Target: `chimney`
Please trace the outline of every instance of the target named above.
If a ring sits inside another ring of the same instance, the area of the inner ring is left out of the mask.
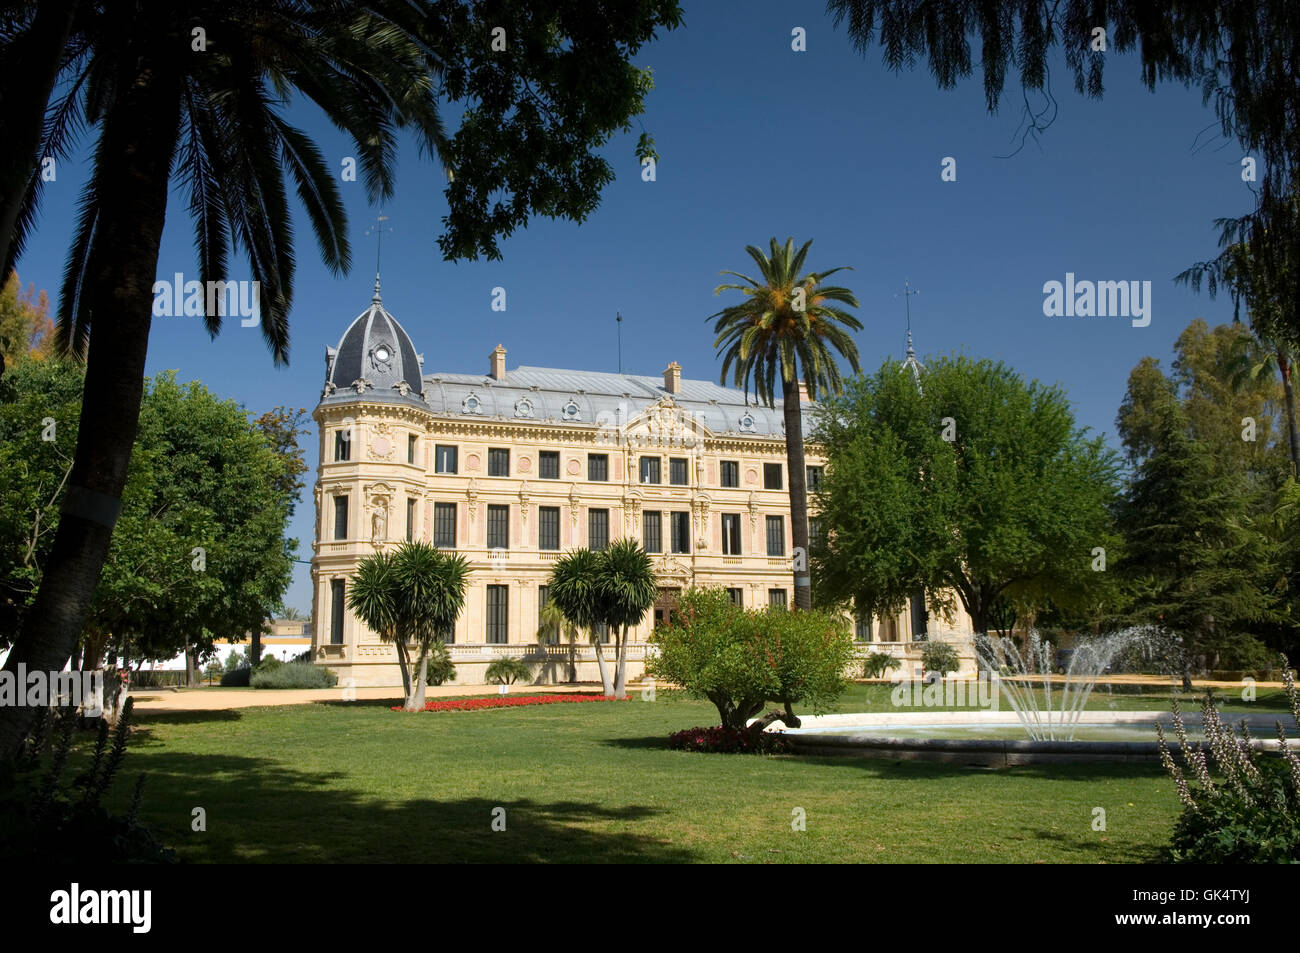
[[[806,383],[802,379],[798,383],[798,388],[799,398],[801,403],[808,403],[810,400]]]
[[[664,371],[664,387],[670,393],[675,394],[680,393],[681,373],[680,365],[673,360]]]
[[[504,378],[506,371],[505,359],[506,359],[506,349],[499,343],[490,355],[490,371],[489,375],[492,379],[500,381]]]

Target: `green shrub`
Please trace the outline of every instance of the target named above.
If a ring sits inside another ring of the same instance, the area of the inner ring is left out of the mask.
[[[530,680],[532,676],[532,665],[522,659],[507,657],[503,657],[495,660],[487,666],[485,677],[488,682],[499,684],[511,684],[518,680]]]
[[[449,650],[443,641],[438,640],[433,643],[428,657],[426,679],[427,685],[438,686],[455,680],[456,676],[455,666],[451,659]]]
[[[1170,858],[1179,863],[1300,863],[1300,761],[1279,720],[1278,735],[1285,745],[1280,758],[1259,755],[1250,743],[1250,734],[1243,724],[1241,739],[1221,719],[1212,695],[1207,695],[1202,704],[1204,736],[1220,777],[1216,785],[1203,746],[1188,741],[1177,701],[1173,706],[1174,724],[1184,765],[1191,776],[1192,784],[1173,760],[1158,722],[1157,727],[1162,762],[1174,781],[1184,808],[1174,827],[1169,850]],[[1300,730],[1300,699],[1285,657],[1283,678],[1294,724]]]
[[[262,658],[256,668],[256,672],[260,673],[273,671],[285,664],[275,656],[268,654]]]
[[[224,668],[227,673],[235,671],[239,668],[247,666],[250,664],[248,656],[243,652],[239,650],[235,650],[226,657]]]
[[[872,651],[863,661],[863,677],[869,679],[885,678],[890,670],[900,667],[901,663],[896,657],[889,653]]]
[[[957,671],[960,666],[959,656],[954,647],[949,643],[936,641],[931,641],[926,643],[922,653],[922,668],[925,673],[936,672],[941,679],[946,677],[949,673]]]
[[[242,666],[235,669],[228,671],[221,677],[220,684],[223,687],[249,687],[252,670],[249,666]]]
[[[309,689],[334,687],[338,681],[337,675],[329,669],[310,663],[281,663],[266,669],[261,668],[251,676],[251,687],[258,689]]]

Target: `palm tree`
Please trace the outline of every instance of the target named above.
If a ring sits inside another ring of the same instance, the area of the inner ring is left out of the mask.
[[[392,553],[378,552],[361,561],[347,598],[348,607],[384,641],[393,643],[397,652],[402,676],[406,710],[420,710],[424,704],[428,657],[433,645],[451,631],[464,606],[469,565],[461,554],[445,553],[424,542],[408,542],[400,544]],[[417,654],[413,661],[410,654],[410,644],[415,644]]]
[[[769,256],[753,245],[745,248],[759,268],[760,281],[732,271],[721,272],[742,279],[746,284],[722,284],[714,292],[741,291],[746,300],[714,314],[715,350],[723,359],[720,381],[725,384],[731,370],[734,384],[748,393],[752,382],[757,395],[769,408],[774,406],[778,370],[783,404],[793,544],[796,551],[808,552],[806,476],[799,381],[805,382],[809,399],[815,400],[823,391],[838,395],[842,388],[841,374],[831,348],[846,358],[855,374],[859,369],[857,346],[845,329],[862,330],[859,320],[831,302],[858,307],[858,300],[848,288],[822,285],[823,280],[845,267],[801,274],[811,240],[795,251],[792,237],[782,246],[772,237]],[[794,569],[794,605],[802,610],[811,608],[810,578],[805,567]]]
[[[575,659],[576,641],[579,627],[566,617],[553,601],[548,601],[539,611],[539,624],[536,637],[541,645],[554,634],[563,633],[568,639],[569,651],[568,682],[572,683],[576,681],[576,668]]]
[[[613,543],[600,553],[601,567],[597,579],[597,593],[604,617],[614,629],[617,641],[614,695],[618,698],[626,697],[626,660],[629,629],[641,622],[656,600],[658,592],[652,561],[635,539],[625,538]]]
[[[427,150],[439,154],[446,148],[434,88],[443,66],[423,34],[427,29],[418,5],[389,0],[357,5],[330,0],[202,0],[183,4],[146,0],[131,5],[81,3],[60,61],[59,78],[68,92],[48,108],[42,146],[59,152],[83,124],[96,132],[93,160],[65,272],[58,319],[60,348],[86,356],[85,396],[66,500],[37,596],[5,666],[57,671],[66,663],[86,620],[116,522],[139,415],[158,258],[169,188],[174,180],[186,187],[203,285],[228,278],[230,249],[246,254],[253,279],[260,283],[260,325],[277,363],[286,361],[295,260],[285,173],[291,178],[328,267],[337,274],[350,267],[347,222],[333,172],[312,139],[285,121],[279,107],[294,91],[302,94],[351,137],[370,201],[392,196],[398,131],[410,127]],[[0,758],[15,751],[31,719],[30,707],[0,708]],[[0,49],[6,56],[30,43],[36,20],[6,20]],[[30,222],[40,192],[28,189],[18,218]],[[204,323],[216,335],[222,315],[208,313]],[[204,50],[193,32],[201,24]]]
[[[551,603],[575,625],[588,631],[598,665],[604,694],[611,697],[615,692],[609,677],[597,628],[607,622],[600,603],[598,584],[601,568],[600,554],[584,548],[568,552],[556,562],[548,583]]]

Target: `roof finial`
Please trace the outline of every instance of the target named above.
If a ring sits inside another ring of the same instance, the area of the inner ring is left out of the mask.
[[[919,290],[910,290],[910,282],[905,277],[905,290],[903,294],[905,298],[907,325],[907,343],[905,359],[902,365],[911,371],[918,387],[918,391],[922,393],[922,387],[920,379],[920,371],[924,369],[924,365],[917,360],[913,344],[910,323],[910,296],[920,294]]]
[[[383,223],[388,220],[388,216],[384,215],[382,209],[376,220],[376,224],[369,226],[366,231],[366,235],[376,234],[377,238],[376,269],[376,276],[372,304],[381,304],[380,283],[380,278],[382,247],[382,236],[385,229]],[[389,227],[387,231],[391,232],[393,228]]]

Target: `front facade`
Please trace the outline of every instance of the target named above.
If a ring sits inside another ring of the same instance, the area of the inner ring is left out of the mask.
[[[662,378],[522,366],[506,371],[506,350],[498,344],[484,374],[427,371],[406,330],[383,308],[377,283],[372,303],[327,353],[326,389],[314,413],[320,435],[313,565],[313,656],[339,674],[343,685],[400,685],[396,654],[346,608],[347,588],[361,558],[406,540],[420,540],[463,554],[472,566],[466,603],[449,645],[459,684],[481,684],[487,663],[504,654],[533,660],[537,682],[598,679],[593,647],[584,643],[572,648],[553,631],[538,631],[553,563],[566,551],[633,537],[652,555],[661,597],[629,641],[629,679],[641,675],[649,633],[667,618],[678,592],[690,586],[726,587],[736,602],[749,608],[792,604],[792,549],[782,409],[758,406],[739,391],[682,377],[679,365],[670,362]],[[923,610],[903,612],[897,619],[859,621],[856,629],[865,649],[890,652],[914,664],[925,637],[955,641],[969,666],[969,620],[960,614],[952,623],[926,618]],[[824,459],[813,444],[807,447],[808,483],[817,481]]]

